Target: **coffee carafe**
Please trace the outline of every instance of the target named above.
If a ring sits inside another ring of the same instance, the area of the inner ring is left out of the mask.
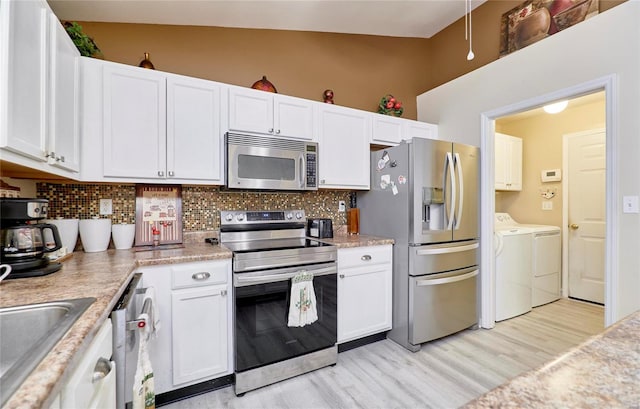
[[[0,249],[1,263],[11,265],[12,271],[6,279],[45,275],[57,271],[61,268],[61,263],[50,263],[46,255],[61,248],[62,242],[56,226],[38,222],[47,217],[48,205],[48,200],[44,199],[24,198],[0,198]],[[53,243],[45,243],[44,234],[46,230],[50,231],[53,238]]]

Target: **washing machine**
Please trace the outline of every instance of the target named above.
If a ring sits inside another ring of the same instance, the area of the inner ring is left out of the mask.
[[[494,232],[496,299],[496,321],[500,321],[529,312],[532,308],[532,229],[518,226],[496,226]]]
[[[561,230],[559,226],[518,223],[507,213],[496,213],[495,224],[501,227],[514,226],[532,229],[532,306],[535,307],[552,302],[560,298],[561,286]]]

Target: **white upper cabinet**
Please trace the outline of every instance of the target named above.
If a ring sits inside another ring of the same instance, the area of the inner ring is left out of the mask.
[[[404,138],[404,120],[400,118],[381,114],[372,114],[373,122],[373,127],[371,143],[374,144],[395,145],[401,142]]]
[[[78,52],[62,26],[44,1],[25,1],[3,0],[0,14],[0,145],[3,149],[2,159],[28,167],[64,176],[77,177],[79,146],[78,135],[75,128],[76,123],[77,83],[76,63]]]
[[[495,133],[495,189],[506,191],[522,191],[522,139],[520,138],[504,134]]]
[[[241,87],[229,87],[229,131],[247,132],[307,140],[315,140],[314,131],[313,101]]]
[[[223,184],[224,160],[224,139],[221,134],[220,113],[220,99],[221,87],[217,84],[209,81],[179,76],[169,76],[167,80],[167,177],[172,178],[195,180],[217,181]]]
[[[56,16],[52,12],[49,16],[50,22],[50,90],[48,146],[49,156],[49,163],[60,168],[76,172],[80,171],[80,140],[78,126],[78,107],[79,77],[78,58],[80,54],[68,35],[65,29],[58,21]]]
[[[392,145],[396,145],[405,140],[409,140],[413,138],[437,139],[438,135],[436,125],[423,122],[386,115],[378,114],[372,114],[373,118],[373,127],[371,139],[371,144]]]
[[[104,109],[103,138],[104,176],[116,177],[164,178],[166,173],[166,76],[162,73],[135,67],[105,65],[103,72],[103,103]]]
[[[438,129],[437,125],[429,123],[419,121],[409,120],[405,120],[404,124],[403,135],[403,140],[408,140],[414,138],[438,139]]]
[[[370,159],[369,144],[371,132],[371,114],[367,112],[329,104],[318,103],[319,154],[319,188],[356,189],[364,190],[369,189],[370,181]]]
[[[119,181],[169,183],[224,184],[224,158],[220,100],[224,84],[114,63],[82,58],[83,97],[82,112],[83,155],[82,180],[93,181],[118,179]]]

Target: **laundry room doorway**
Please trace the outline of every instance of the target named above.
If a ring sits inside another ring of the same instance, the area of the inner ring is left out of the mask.
[[[562,190],[565,192],[564,208],[565,234],[564,268],[567,272],[568,286],[566,293],[569,297],[604,305],[605,283],[606,193],[606,132],[604,128],[563,135],[564,169],[565,176]]]

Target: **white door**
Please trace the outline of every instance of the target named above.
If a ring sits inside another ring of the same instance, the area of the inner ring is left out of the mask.
[[[49,14],[50,22],[50,105],[48,144],[49,148],[49,163],[60,168],[76,172],[80,170],[80,135],[77,127],[78,123],[78,80],[79,76],[78,59],[80,55],[76,47],[69,37],[66,31],[54,14]]]
[[[568,259],[569,297],[581,299],[603,304],[604,300],[605,241],[606,221],[605,197],[606,163],[606,136],[604,130],[567,135],[568,167]]]
[[[223,184],[223,139],[220,128],[220,85],[214,82],[184,77],[177,77],[169,76],[167,80],[167,177],[174,178],[196,180],[207,180],[213,183]]]
[[[103,124],[104,162],[104,176],[113,177],[148,178],[152,179],[165,178],[166,162],[166,75],[157,71],[117,65],[119,66],[105,66],[103,72],[104,120]]]
[[[369,164],[370,160],[369,145],[371,129],[371,117],[369,113],[335,105],[325,104],[319,107],[319,170],[319,188],[326,188],[369,189],[370,183],[370,169]]]
[[[32,1],[17,1],[9,2],[3,0],[0,9],[0,41],[2,45],[2,76],[7,87],[0,90],[0,115],[0,146],[40,161],[45,161],[46,139],[47,63],[46,44],[47,32],[47,3]]]

